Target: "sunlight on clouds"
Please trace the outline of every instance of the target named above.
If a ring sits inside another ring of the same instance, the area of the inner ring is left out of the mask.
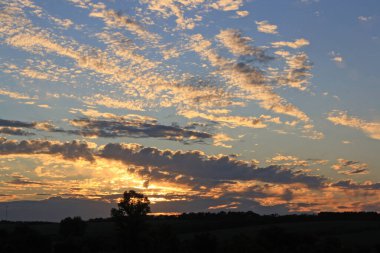
[[[289,47],[295,49],[310,45],[310,42],[307,40],[303,38],[299,39],[298,39],[293,42],[280,41],[278,42],[272,42],[272,46],[275,48],[284,47]]]
[[[272,34],[278,34],[277,27],[278,29],[277,25],[270,24],[268,21],[264,20],[265,21],[256,21],[258,31],[265,33]]]
[[[366,205],[379,205],[379,183],[370,181],[354,181],[350,179],[368,180],[369,169],[377,166],[374,156],[375,140],[367,150],[360,150],[353,159],[350,149],[363,146],[364,138],[335,137],[339,127],[326,126],[322,116],[329,110],[327,120],[338,126],[347,126],[361,131],[373,139],[380,140],[380,122],[368,119],[368,115],[350,116],[346,111],[331,111],[332,106],[340,106],[347,101],[347,95],[340,93],[331,101],[335,83],[320,74],[325,72],[323,60],[329,64],[329,59],[341,67],[351,58],[345,45],[326,44],[326,48],[337,48],[345,54],[320,52],[322,34],[316,30],[312,42],[305,38],[310,31],[296,23],[297,14],[279,27],[271,22],[278,20],[276,16],[262,15],[262,2],[240,0],[141,0],[124,3],[116,1],[69,0],[55,3],[27,0],[1,1],[0,23],[1,71],[0,105],[3,111],[0,120],[0,201],[39,199],[55,196],[115,201],[125,189],[132,189],[148,194],[153,204],[168,203],[208,203],[204,210],[282,208],[288,212],[351,210],[366,210]],[[342,67],[334,78],[339,82],[340,75],[364,85],[377,79],[375,75],[366,73],[368,80],[364,78],[360,68],[352,63],[352,72]],[[350,19],[361,23],[361,28],[375,21],[372,13],[356,13]],[[376,118],[376,102],[371,101],[371,117]],[[305,8],[309,6],[297,4],[288,8]],[[329,16],[320,9],[318,18]],[[371,170],[370,177],[378,177],[376,170]],[[326,155],[326,147],[337,150]],[[301,1],[305,3],[319,2],[315,0]],[[119,143],[132,140],[139,143]],[[81,139],[68,142],[73,137]]]
[[[353,116],[349,116],[346,111],[332,111],[327,118],[331,122],[336,125],[340,125],[349,127],[361,130],[371,138],[373,139],[380,140],[380,122],[369,122]]]

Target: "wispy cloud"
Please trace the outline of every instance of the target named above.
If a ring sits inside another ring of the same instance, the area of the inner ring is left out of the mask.
[[[371,138],[373,139],[380,140],[380,122],[375,122],[377,121],[372,122],[361,119],[360,118],[348,115],[347,112],[343,111],[334,111],[330,113],[329,114],[327,118],[327,119],[336,125],[340,125],[349,127],[361,130],[363,132]]]

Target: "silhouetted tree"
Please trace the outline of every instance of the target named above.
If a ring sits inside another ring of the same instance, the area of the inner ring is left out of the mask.
[[[111,215],[114,220],[119,228],[120,233],[122,241],[122,245],[123,251],[128,252],[141,252],[145,245],[142,244],[143,238],[143,234],[145,227],[145,220],[147,215],[150,211],[150,202],[148,198],[142,194],[131,190],[129,191],[125,191],[123,195],[123,199],[118,203],[118,208],[111,208]]]
[[[81,217],[77,217],[71,218],[72,217],[68,217],[64,219],[60,222],[60,224],[59,231],[61,235],[65,236],[63,237],[76,236],[83,236],[85,232],[86,228],[86,222],[81,219]]]
[[[114,217],[122,217],[141,218],[146,216],[150,211],[150,202],[148,198],[142,194],[138,193],[133,190],[128,191],[125,191],[123,195],[123,200],[122,200],[118,203],[118,207],[117,209],[113,208],[111,210],[111,216]]]

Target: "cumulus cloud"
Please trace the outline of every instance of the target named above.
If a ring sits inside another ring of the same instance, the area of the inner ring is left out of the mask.
[[[258,31],[263,33],[274,34],[278,34],[277,27],[278,29],[277,25],[270,24],[268,21],[264,20],[265,21],[256,21]]]
[[[254,163],[238,160],[225,155],[213,156],[208,156],[200,151],[182,151],[160,150],[156,148],[146,148],[136,144],[132,145],[120,144],[107,144],[100,152],[100,156],[104,158],[119,160],[129,164],[151,167],[157,167],[163,170],[173,173],[173,172],[206,179],[221,180],[257,180],[266,182],[285,183],[283,184],[296,183],[301,183],[313,187],[320,187],[326,178],[306,174],[299,171],[295,171],[277,166],[271,166],[263,168],[258,168]]]
[[[360,130],[373,139],[380,140],[380,122],[371,122],[352,116],[348,115],[347,112],[343,111],[339,111],[335,110],[337,111],[333,111],[328,115],[327,119],[336,125],[340,125],[349,127],[354,128]]]

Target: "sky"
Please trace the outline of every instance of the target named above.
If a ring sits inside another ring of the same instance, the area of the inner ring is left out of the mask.
[[[39,205],[42,210],[72,210],[81,203],[79,214],[96,217],[106,214],[91,206],[95,203],[107,208],[119,199],[123,191],[132,189],[147,195],[151,201],[152,212],[169,213],[199,211],[253,211],[259,213],[293,213],[329,211],[380,211],[380,163],[378,156],[380,149],[380,74],[378,60],[380,56],[380,2],[375,0],[104,0],[0,0],[0,208],[16,209]],[[0,219],[9,214],[0,209]]]

